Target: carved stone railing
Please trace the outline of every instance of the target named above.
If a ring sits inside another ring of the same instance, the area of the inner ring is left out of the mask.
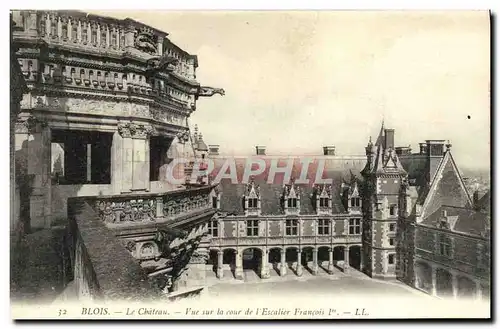
[[[206,186],[194,187],[162,193],[133,194],[129,195],[97,196],[83,197],[95,211],[99,220],[110,226],[146,223],[155,223],[169,222],[195,215],[213,211],[210,199],[210,192],[214,186],[208,185]]]
[[[112,300],[123,301],[132,300],[139,301],[158,300],[166,297],[160,289],[148,277],[139,264],[124,247],[116,236],[102,222],[97,219],[97,215],[93,208],[82,198],[70,198],[68,202],[68,217],[69,221],[68,230],[68,238],[65,246],[69,252],[72,266],[73,280],[76,290],[76,298],[80,300]]]

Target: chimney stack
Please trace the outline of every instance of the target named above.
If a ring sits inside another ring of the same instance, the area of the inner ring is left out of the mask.
[[[219,155],[219,145],[209,145],[209,155]]]
[[[395,130],[393,129],[384,129],[385,141],[385,148],[388,149],[394,149],[394,136]]]
[[[266,155],[266,147],[264,146],[256,146],[256,155]]]
[[[323,148],[323,152],[325,156],[328,155],[334,156],[335,154],[335,146],[324,146]]]

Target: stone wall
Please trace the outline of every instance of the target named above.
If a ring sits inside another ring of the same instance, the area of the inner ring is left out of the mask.
[[[77,284],[77,294],[79,299],[128,300],[144,301],[162,299],[162,291],[152,283],[139,264],[125,248],[114,234],[97,217],[94,211],[83,199],[69,199],[69,214],[70,225],[68,247],[71,251],[74,265],[74,278]]]

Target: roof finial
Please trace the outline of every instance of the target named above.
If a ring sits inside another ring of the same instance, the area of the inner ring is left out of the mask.
[[[448,139],[446,146],[447,150],[447,151],[451,151],[450,150],[452,146],[452,145]]]

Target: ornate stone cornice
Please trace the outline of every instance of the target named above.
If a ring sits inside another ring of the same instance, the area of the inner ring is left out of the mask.
[[[152,134],[154,133],[154,129],[151,125],[137,124],[132,122],[128,122],[124,123],[122,122],[118,124],[118,131],[121,136],[125,138],[144,139],[148,138]]]

